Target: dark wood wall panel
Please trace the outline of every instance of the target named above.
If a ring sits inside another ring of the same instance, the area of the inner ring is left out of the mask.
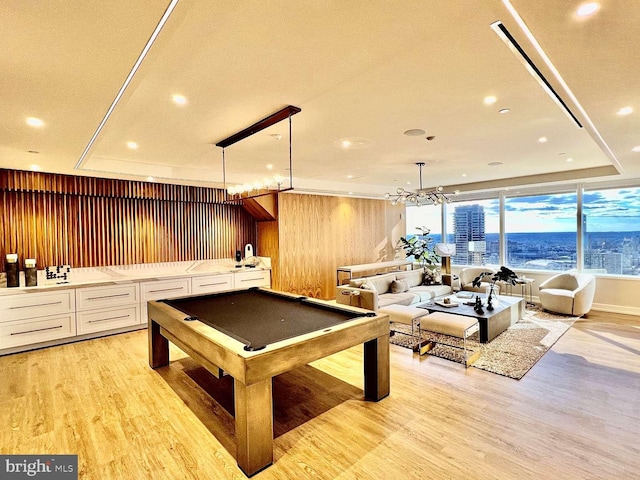
[[[39,268],[49,265],[68,264],[79,267],[224,258],[232,258],[237,249],[243,250],[245,243],[257,244],[257,223],[240,205],[223,203],[223,191],[209,188],[151,184],[113,180],[5,170],[0,170],[0,193],[2,201],[0,208],[0,254],[19,253],[21,267],[25,258],[36,258]]]
[[[337,266],[392,260],[396,255],[396,246],[400,236],[405,235],[406,227],[402,215],[405,210],[403,206],[392,206],[388,201],[285,193],[278,196],[279,264],[278,274],[273,283],[282,290],[323,299],[335,298],[336,270]]]

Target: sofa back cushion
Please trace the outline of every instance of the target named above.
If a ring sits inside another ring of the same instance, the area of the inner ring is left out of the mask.
[[[396,273],[387,273],[387,274],[365,277],[358,279],[354,279],[350,280],[350,286],[360,288],[365,281],[371,284],[373,288],[377,293],[382,294],[390,292],[391,287],[391,283],[396,279]]]
[[[409,288],[421,285],[423,280],[424,268],[418,268],[418,269],[399,272],[396,275],[397,279],[403,279],[407,281]]]

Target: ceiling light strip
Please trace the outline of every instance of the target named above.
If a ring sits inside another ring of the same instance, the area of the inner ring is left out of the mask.
[[[546,78],[506,28],[499,20],[490,25],[491,27],[509,48],[521,61],[532,75],[538,82],[552,99],[565,113],[573,122],[579,128],[583,128],[581,123],[558,94]]]
[[[618,172],[623,173],[624,169],[613,152],[603,138],[580,103],[562,77],[559,72],[544,51],[522,18],[512,5],[509,0],[502,0],[502,2],[514,19],[520,28],[546,64],[580,113],[584,122],[587,126],[589,132],[603,151],[609,158]]]
[[[126,90],[153,44],[180,0],[172,0],[164,13],[145,46],[109,108],[74,167],[76,170],[81,168],[89,152]]]

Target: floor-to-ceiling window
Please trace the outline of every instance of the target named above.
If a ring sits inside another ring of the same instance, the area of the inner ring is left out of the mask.
[[[569,192],[520,196],[505,196],[504,206],[505,214],[505,257],[507,266],[517,269],[538,270],[554,270],[561,271],[577,269],[577,195],[575,190]]]
[[[510,191],[495,192],[489,199],[486,192],[476,201],[469,196],[444,206],[445,218],[444,242],[456,244],[456,255],[452,257],[452,263],[459,266],[476,265],[498,266],[502,264],[517,270],[562,271],[582,271],[608,275],[640,276],[640,186],[621,187],[604,184],[576,185],[523,189],[517,193]],[[443,239],[441,207],[407,207],[407,235],[417,235],[416,227],[428,226],[436,243]],[[499,229],[501,213],[504,219],[503,232]],[[500,210],[501,199],[505,209]]]
[[[583,270],[599,274],[622,275],[640,275],[640,188],[636,187],[626,188],[592,189],[585,188],[583,195],[582,222],[583,253],[584,263]]]
[[[500,261],[500,237],[499,222],[500,210],[498,198],[456,202],[446,206],[447,217],[447,242],[456,244],[456,253],[452,258],[452,264],[457,265],[498,265]]]

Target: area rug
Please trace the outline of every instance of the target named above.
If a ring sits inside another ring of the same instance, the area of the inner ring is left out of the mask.
[[[537,307],[528,307],[522,319],[487,344],[478,343],[477,333],[467,340],[467,348],[470,354],[480,351],[480,355],[472,365],[473,367],[515,379],[521,379],[572,325],[579,317],[552,314]],[[462,347],[462,339],[426,332],[421,332],[423,340],[434,340],[437,344],[428,354],[464,364],[463,349],[449,346],[454,345]],[[411,335],[411,326],[392,322],[391,329],[394,333],[390,340],[392,344],[414,349],[419,340]]]

